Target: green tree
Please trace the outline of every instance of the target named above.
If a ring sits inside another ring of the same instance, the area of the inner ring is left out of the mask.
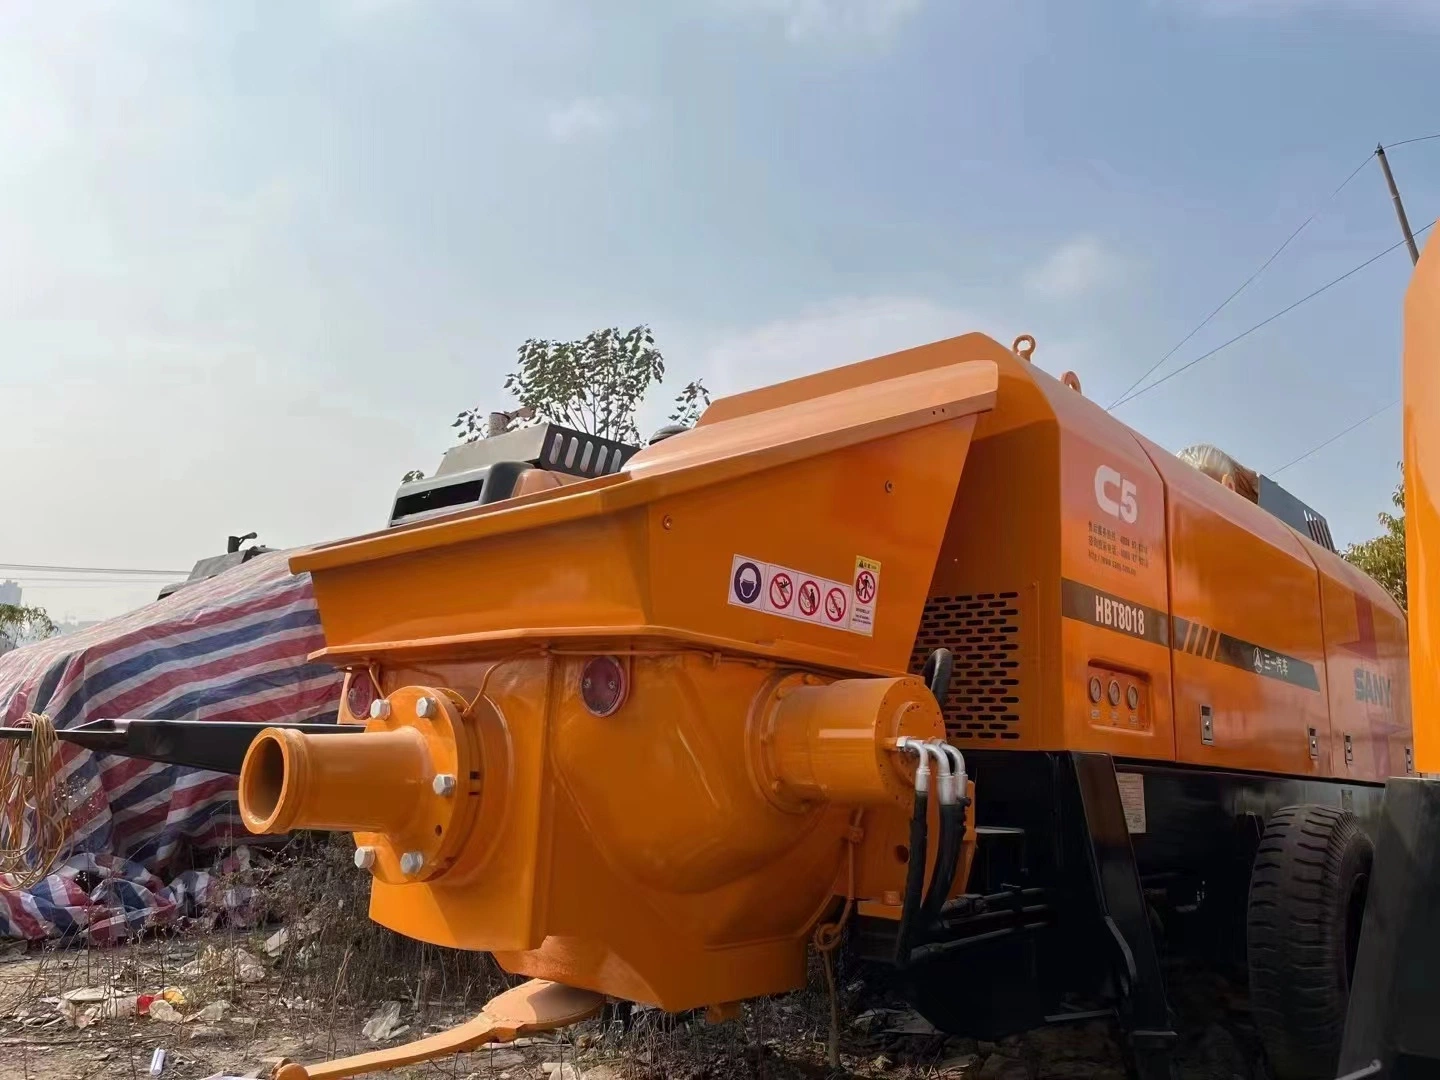
[[[649,326],[639,325],[625,332],[618,328],[598,329],[577,340],[566,342],[532,339],[519,346],[517,369],[505,378],[504,388],[533,415],[529,422],[551,421],[598,436],[635,444],[640,438],[635,422],[636,414],[651,386],[663,382],[666,364]],[[688,384],[677,398],[671,422],[693,424],[710,399],[701,379]],[[478,407],[460,412],[452,425],[466,442],[484,437],[488,412]]]
[[[0,652],[7,651],[28,640],[38,640],[49,636],[55,632],[56,626],[43,608],[35,606],[0,604]]]
[[[702,380],[695,380],[685,386],[675,400],[674,409],[669,418],[671,422],[689,427],[693,427],[706,407],[712,402],[708,389],[704,387]]]
[[[1402,464],[1402,478],[1391,497],[1398,514],[1383,512],[1377,516],[1385,531],[1379,536],[1363,543],[1350,545],[1343,554],[1345,559],[1363,571],[1389,592],[1403,610],[1407,608],[1406,577],[1406,553],[1404,484]]]

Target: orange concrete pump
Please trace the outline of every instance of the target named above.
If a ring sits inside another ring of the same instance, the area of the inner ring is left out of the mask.
[[[895,966],[918,1008],[944,1029],[987,1037],[1054,1019],[1060,994],[1077,988],[1109,993],[1140,1074],[1168,1076],[1173,1031],[1152,926],[1197,918],[1255,955],[1275,943],[1264,890],[1286,888],[1295,868],[1266,854],[1295,829],[1324,827],[1364,841],[1386,777],[1413,771],[1404,618],[1386,593],[1334,554],[1323,519],[1262,477],[1248,495],[1165,452],[1029,362],[1032,340],[1010,349],[976,333],[716,401],[696,426],[638,450],[546,425],[484,441],[434,479],[401,491],[390,529],[305,552],[292,565],[311,574],[331,661],[348,671],[339,730],[269,728],[246,736],[239,805],[250,830],[329,829],[355,833],[357,865],[373,875],[372,918],[418,940],[492,952],[507,970],[534,977],[460,1030],[407,1046],[281,1073],[285,1080],[353,1075],[575,1020],[610,996],[726,1016],[740,1000],[801,987],[812,934],[829,949],[844,924],[859,955]],[[1344,958],[1320,971],[1252,975],[1257,1014],[1286,1076],[1305,1075],[1284,1050],[1303,1035],[1274,1003],[1300,977],[1344,1020]]]
[[[1097,971],[1119,963],[1141,992],[1122,1003],[1139,1060],[1163,1061],[1171,1029],[1148,925],[1157,881],[1223,894],[1236,822],[1253,821],[1251,845],[1280,804],[1330,802],[1364,818],[1384,777],[1412,770],[1403,619],[1385,593],[1328,549],[1328,533],[1292,525],[1156,447],[1011,350],[975,334],[718,401],[695,427],[628,456],[621,470],[428,516],[296,558],[313,580],[331,659],[373,704],[351,736],[266,730],[249,748],[239,794],[250,829],[339,828],[357,833],[357,862],[373,874],[372,917],[398,931],[436,944],[492,951],[505,968],[552,983],[681,1011],[800,987],[810,933],[843,901],[854,906],[856,935],[907,971],[922,1009],[951,1029],[1005,1027],[1002,1011],[946,985],[947,958],[1012,955],[1042,988],[1053,943],[1096,914],[1118,939],[1084,964]],[[1015,836],[1083,851],[1063,858],[1016,852]],[[366,1066],[355,1061],[310,1069],[313,1077]],[[1034,1019],[1040,992],[1008,1022]]]

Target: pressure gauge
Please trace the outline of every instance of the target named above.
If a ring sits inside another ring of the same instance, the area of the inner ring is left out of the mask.
[[[1118,707],[1121,699],[1121,690],[1120,685],[1117,680],[1112,679],[1109,683],[1108,690],[1108,696],[1110,704],[1114,707]]]
[[[1127,702],[1130,709],[1134,710],[1138,708],[1140,697],[1138,689],[1135,685],[1130,685],[1127,690]]]
[[[1098,677],[1092,676],[1089,681],[1089,694],[1090,700],[1097,705],[1101,700],[1102,694],[1102,686],[1101,681]]]

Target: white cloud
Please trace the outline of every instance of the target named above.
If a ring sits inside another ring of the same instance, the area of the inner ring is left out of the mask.
[[[1066,335],[1063,326],[1034,322],[1033,314],[999,312],[981,313],[940,303],[922,296],[881,296],[835,299],[755,327],[705,334],[678,328],[659,327],[666,349],[669,380],[652,394],[641,414],[640,428],[645,432],[663,423],[674,392],[687,381],[700,377],[716,398],[971,333],[983,332],[1007,347],[1020,332],[1032,332],[1039,342],[1035,358],[1036,366],[1056,376],[1068,369],[1095,374],[1104,362],[1093,341]]]
[[[886,39],[921,8],[922,0],[715,0],[721,9],[730,13],[767,19],[781,26],[787,38],[795,42],[808,42]]]
[[[1092,237],[1079,237],[1065,243],[1025,276],[1024,288],[1045,300],[1072,300],[1113,286],[1123,277],[1126,269],[1127,261]]]
[[[738,392],[970,332],[976,329],[979,320],[964,312],[915,297],[873,297],[828,302],[785,318],[720,337],[697,350],[698,363],[686,363],[685,372],[696,371],[717,396]]]
[[[553,108],[547,116],[547,130],[552,140],[564,144],[605,139],[636,118],[633,109],[619,102],[599,98],[583,97]]]

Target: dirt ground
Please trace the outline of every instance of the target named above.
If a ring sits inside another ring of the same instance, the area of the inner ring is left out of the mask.
[[[278,1059],[309,1061],[395,1044],[452,1026],[478,1011],[477,985],[448,984],[441,965],[413,970],[393,985],[405,995],[363,1002],[308,996],[318,983],[288,967],[294,954],[267,955],[263,932],[243,937],[227,933],[154,941],[107,950],[10,947],[0,959],[0,1044],[5,1076],[34,1080],[87,1080],[148,1077],[155,1049],[166,1050],[161,1076],[181,1080],[223,1076],[264,1077]],[[898,1003],[877,1006],[855,980],[844,990],[840,1071],[826,1066],[828,1003],[819,988],[748,1006],[740,1020],[712,1026],[699,1017],[670,1017],[652,1010],[635,1013],[624,1031],[620,1017],[603,1017],[554,1037],[498,1046],[381,1074],[390,1077],[580,1080],[837,1077],[1121,1080],[1125,1071],[1108,1022],[1059,1025],[996,1044],[944,1037]],[[1264,1076],[1240,994],[1220,980],[1193,977],[1182,989],[1181,1073],[1184,1080],[1250,1080]],[[176,1004],[169,1010],[150,1005],[151,1016],[107,1015],[106,1001],[117,1000],[122,1014],[136,991],[158,993],[169,986]],[[389,1030],[363,1032],[367,1020],[388,1010],[395,1015]],[[343,984],[343,971],[325,973]]]
[[[309,1062],[391,1046],[446,1029],[474,1016],[488,999],[516,982],[484,955],[435,948],[392,934],[366,918],[368,881],[353,870],[353,848],[341,843],[299,849],[258,865],[226,886],[263,898],[244,927],[203,918],[144,933],[140,940],[106,948],[0,941],[0,1076],[7,1080],[143,1080],[157,1048],[165,1051],[161,1078],[197,1080],[217,1076],[264,1077],[279,1059]],[[1123,1064],[1110,1021],[1066,1022],[995,1044],[942,1036],[862,969],[841,963],[837,974],[841,1066],[826,1064],[831,1006],[818,962],[805,991],[747,1004],[738,1019],[712,1026],[700,1016],[670,1016],[653,1009],[605,1016],[548,1038],[494,1047],[375,1075],[460,1080],[707,1080],[746,1076],[778,1080],[860,1077],[905,1080],[950,1077],[972,1080],[1123,1080]],[[1172,1003],[1181,1018],[1179,1057],[1182,1080],[1263,1080],[1266,1075],[1242,991],[1215,974],[1177,969],[1170,974]]]

